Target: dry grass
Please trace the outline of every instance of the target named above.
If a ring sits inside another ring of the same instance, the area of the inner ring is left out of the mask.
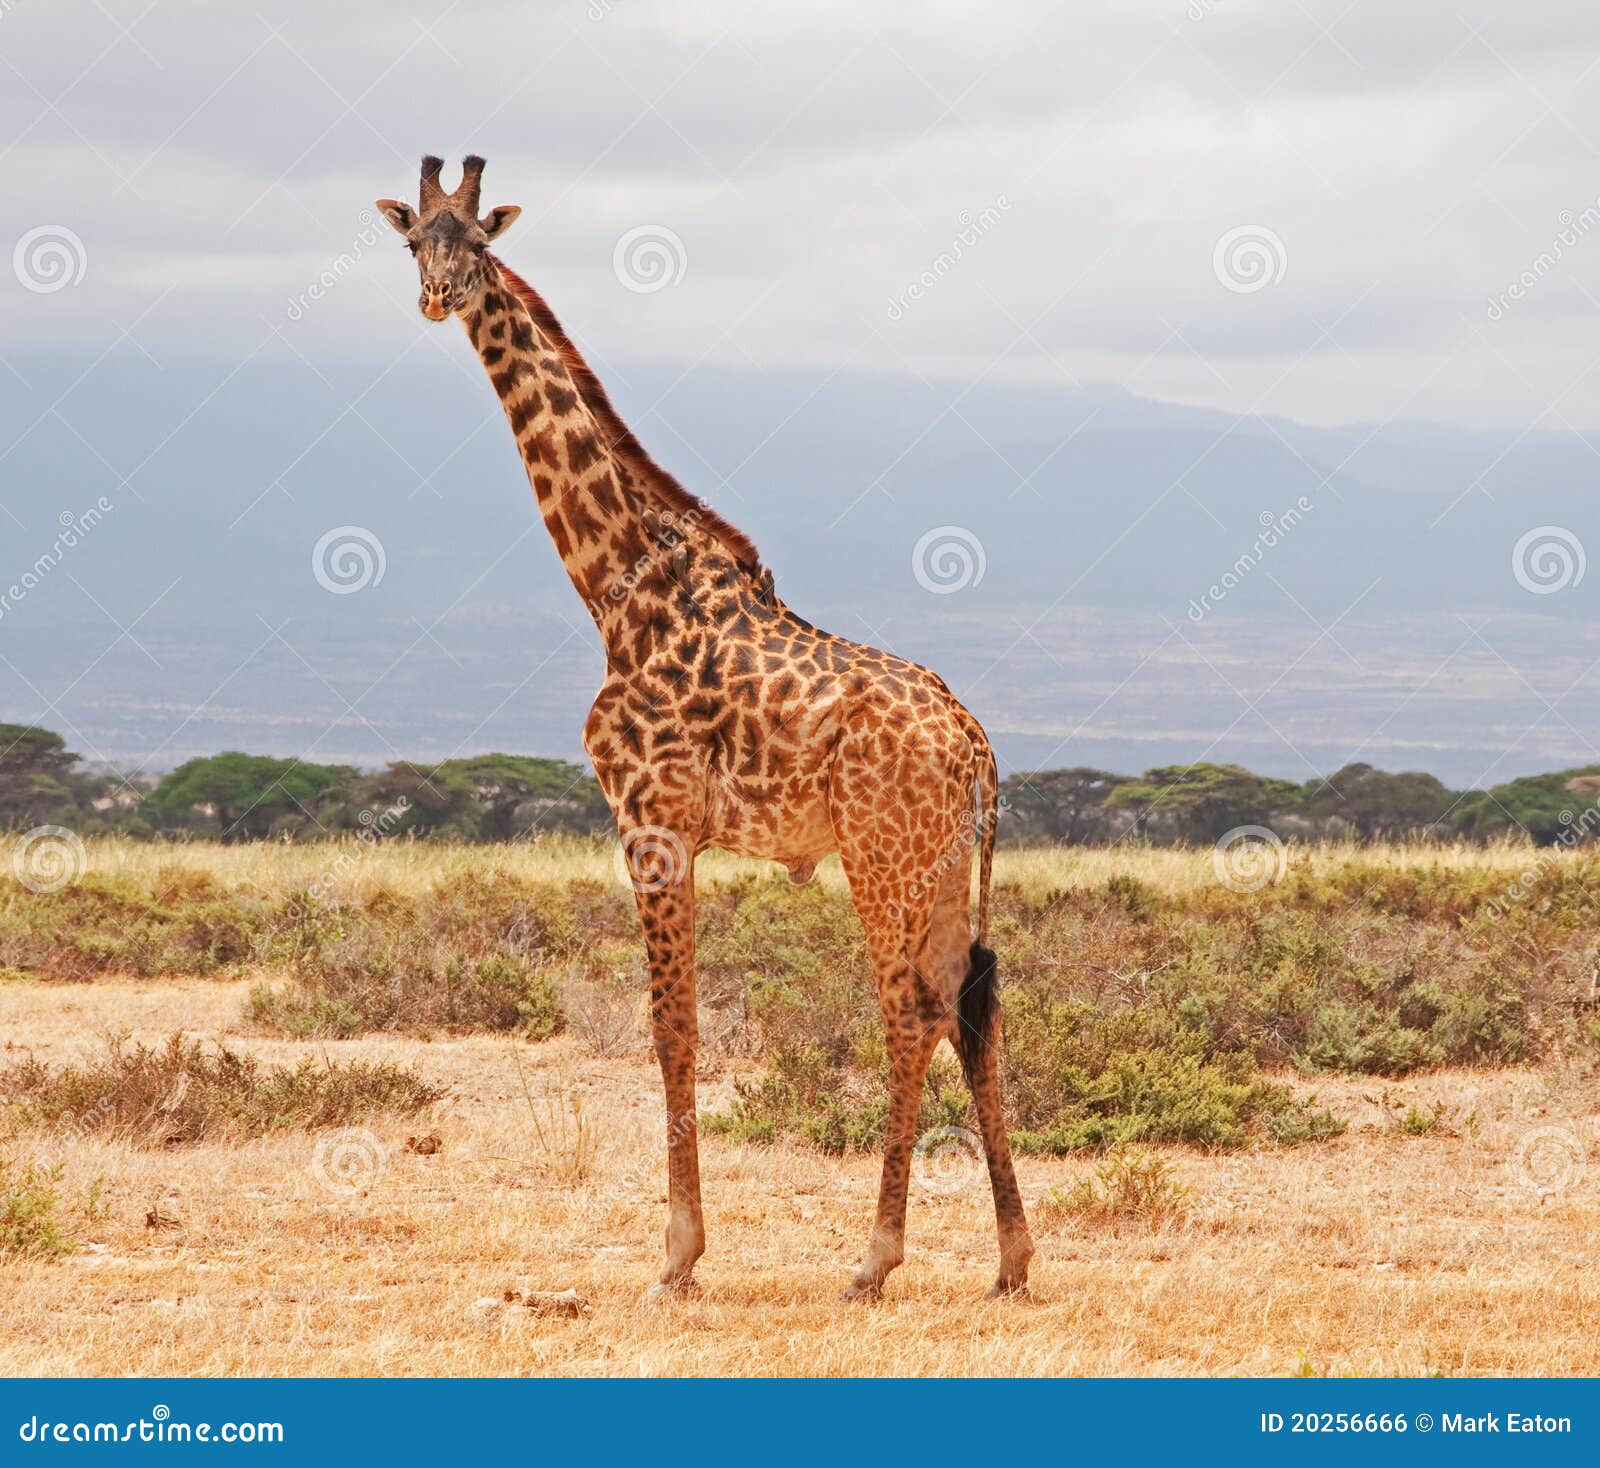
[[[526,881],[569,882],[576,878],[619,883],[616,842],[556,835],[496,847],[402,840],[240,844],[148,842],[101,836],[85,841],[86,871],[156,890],[183,877],[207,879],[228,890],[251,889],[268,899],[315,887],[329,898],[367,902],[380,894],[410,898],[444,885],[503,874]],[[1031,896],[1060,889],[1101,886],[1114,877],[1132,875],[1159,895],[1179,896],[1213,888],[1217,881],[1210,848],[1054,847],[1001,849],[996,858],[996,881],[1015,883]],[[1365,865],[1448,872],[1494,872],[1512,878],[1535,862],[1552,870],[1584,859],[1581,852],[1508,841],[1485,845],[1441,843],[1437,845],[1315,843],[1288,847],[1287,872],[1323,876],[1356,859]],[[776,871],[776,866],[710,851],[697,860],[697,875],[702,880],[722,884],[743,875]],[[836,857],[818,867],[817,880],[841,890],[845,881]],[[0,872],[9,872],[14,838],[0,834]]]
[[[908,1259],[879,1307],[842,1306],[834,1298],[864,1242],[877,1181],[877,1159],[706,1138],[703,1149],[710,1250],[701,1267],[704,1297],[663,1307],[642,1300],[657,1267],[664,1216],[659,1085],[646,1043],[600,1058],[573,1036],[535,1046],[492,1035],[432,1040],[386,1035],[316,1045],[237,1034],[246,982],[110,981],[75,987],[17,982],[0,985],[0,1033],[53,1064],[89,1056],[107,1029],[152,1043],[177,1027],[283,1064],[314,1054],[411,1065],[451,1093],[428,1124],[443,1142],[432,1156],[406,1151],[406,1121],[371,1119],[364,1166],[328,1174],[325,1132],[151,1151],[90,1130],[0,1138],[15,1162],[46,1146],[71,1197],[100,1179],[99,1209],[70,1221],[80,1247],[62,1258],[0,1258],[0,1373],[219,1374],[1188,1374],[1323,1372],[1585,1374],[1600,1372],[1600,1275],[1592,1266],[1600,1222],[1600,1167],[1591,1088],[1525,1071],[1434,1072],[1388,1088],[1320,1077],[1316,1089],[1353,1122],[1340,1139],[1293,1149],[1257,1147],[1221,1154],[1158,1148],[1187,1194],[1184,1209],[1115,1230],[1036,1207],[1094,1172],[1096,1160],[1022,1159],[1022,1188],[1037,1214],[1033,1301],[979,1303],[994,1268],[993,1218],[982,1178],[948,1195],[913,1194]],[[479,1312],[473,1302],[522,1287],[579,1290],[593,1308],[580,1319],[536,1318],[514,1306]],[[1586,1168],[1543,1197],[1526,1182],[1531,1147],[1553,1137]],[[1414,1135],[1391,1124],[1396,1104],[1447,1114],[1453,1125]],[[703,1074],[702,1106],[727,1105],[736,1073],[731,1062]],[[237,861],[261,873],[305,858],[240,850]],[[583,1167],[574,1169],[574,1133],[552,1131],[577,1108],[585,1129]],[[143,861],[147,847],[94,847],[97,860]],[[1166,881],[1185,881],[1182,856],[1160,856]]]

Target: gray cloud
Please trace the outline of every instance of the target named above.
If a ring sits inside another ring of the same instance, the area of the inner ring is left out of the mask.
[[[1405,417],[1514,427],[1600,424],[1592,344],[1600,282],[1600,238],[1578,238],[1549,271],[1535,263],[1600,194],[1600,92],[1592,85],[1600,23],[1591,6],[1553,1],[1467,13],[1442,4],[1246,4],[1236,0],[986,6],[979,26],[967,6],[809,6],[803,16],[745,4],[579,0],[551,5],[279,5],[269,13],[176,2],[18,4],[0,20],[0,53],[14,75],[0,103],[8,186],[0,203],[0,234],[13,242],[40,223],[65,224],[83,239],[90,261],[82,286],[44,299],[8,292],[6,360],[94,348],[174,286],[136,334],[150,348],[239,360],[271,319],[312,359],[391,359],[416,333],[407,268],[385,237],[357,250],[371,196],[413,189],[419,152],[476,147],[490,155],[488,193],[528,208],[506,252],[539,281],[603,360],[880,368],[954,379],[1109,380],[1159,398],[1329,422]],[[665,223],[683,239],[689,262],[681,285],[647,298],[620,289],[610,270],[613,242],[637,223]],[[1283,243],[1283,279],[1253,294],[1226,291],[1212,272],[1216,240],[1239,225],[1262,225]],[[1011,208],[946,274],[941,263],[970,218],[1004,196]],[[357,262],[290,333],[285,305],[349,254]],[[1539,282],[1495,321],[1488,305],[1528,270]],[[927,272],[938,279],[897,321],[888,308]]]

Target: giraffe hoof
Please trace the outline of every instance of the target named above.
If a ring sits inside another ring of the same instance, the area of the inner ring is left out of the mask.
[[[1024,1301],[1032,1298],[1025,1279],[1008,1281],[1002,1277],[996,1281],[983,1296],[984,1300],[1010,1299]]]
[[[855,1279],[850,1283],[840,1295],[840,1301],[845,1302],[861,1301],[872,1303],[881,1301],[883,1296],[882,1284],[876,1281]]]
[[[701,1291],[698,1283],[690,1274],[675,1279],[659,1281],[651,1287],[647,1294],[647,1300],[653,1302],[699,1298]]]

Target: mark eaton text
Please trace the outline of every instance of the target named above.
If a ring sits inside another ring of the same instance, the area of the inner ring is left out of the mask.
[[[1474,1415],[1458,1413],[1441,1413],[1439,1417],[1440,1432],[1447,1433],[1570,1433],[1572,1429],[1571,1419],[1565,1416],[1557,1417],[1508,1412],[1503,1414],[1485,1413]]]

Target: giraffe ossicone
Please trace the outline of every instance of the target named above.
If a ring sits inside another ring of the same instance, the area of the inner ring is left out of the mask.
[[[500,399],[555,549],[606,646],[606,675],[584,727],[584,744],[618,827],[649,958],[652,1033],[667,1100],[668,1230],[659,1293],[687,1291],[704,1248],[695,1100],[694,855],[710,846],[780,863],[803,882],[826,855],[839,854],[871,955],[890,1057],[890,1104],[876,1221],[846,1297],[873,1298],[903,1256],[906,1208],[922,1085],[934,1047],[950,1040],[972,1089],[996,1214],[1002,1264],[991,1295],[1024,1289],[1032,1248],[1007,1140],[998,1075],[999,1003],[995,955],[986,946],[998,783],[993,751],[980,725],[936,675],[895,655],[821,631],[784,604],[753,542],[657,465],[635,437],[542,296],[487,249],[521,213],[514,205],[479,211],[484,160],[469,155],[456,190],[444,193],[440,158],[424,158],[417,208],[390,198],[376,204],[418,261],[421,313],[434,322],[459,317]],[[975,923],[971,901],[973,848],[979,865]]]

